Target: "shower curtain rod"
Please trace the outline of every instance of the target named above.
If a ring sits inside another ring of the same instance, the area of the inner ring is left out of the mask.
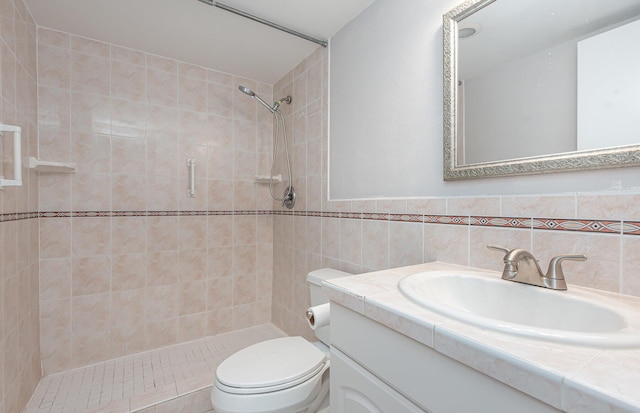
[[[240,16],[279,30],[287,33],[315,43],[327,48],[328,42],[326,41],[320,40],[296,31],[248,13],[213,0],[198,0],[206,4],[220,8],[224,10]]]

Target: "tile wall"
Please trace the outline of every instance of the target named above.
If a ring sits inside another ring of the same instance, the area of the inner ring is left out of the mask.
[[[286,120],[294,181],[298,199],[293,211],[322,211],[323,172],[327,146],[327,50],[320,47],[274,85],[274,97],[291,95],[293,99],[292,104],[281,108]],[[305,310],[310,306],[306,275],[309,270],[321,267],[319,237],[317,222],[322,218],[303,218],[294,216],[292,211],[282,207],[280,203],[274,202],[273,230],[274,244],[272,321],[285,331],[312,338],[304,317]],[[284,186],[276,189],[276,195],[284,194]]]
[[[40,27],[38,34],[39,155],[44,159],[77,163],[77,173],[41,175],[40,186],[40,301],[42,361],[46,374],[163,346],[263,323],[270,321],[272,265],[272,225],[271,202],[266,187],[253,183],[254,175],[263,169],[270,159],[272,119],[267,111],[259,110],[255,100],[237,90],[241,83],[270,101],[273,86],[192,65]],[[196,198],[187,198],[187,157],[196,159]]]
[[[38,278],[38,244],[37,195],[38,177],[34,172],[23,167],[23,187],[6,187],[0,190],[0,413],[22,411],[40,378]],[[37,151],[36,86],[36,27],[32,17],[21,0],[0,0],[0,76],[1,80],[0,123],[20,126],[22,131],[22,156],[35,156]],[[1,174],[10,180],[13,176],[13,133],[5,133],[0,139]]]
[[[274,204],[274,247],[273,322],[289,334],[313,337],[304,320],[304,311],[309,304],[305,275],[314,268],[331,267],[354,273],[366,272],[433,261],[440,261],[495,270],[502,270],[502,254],[484,248],[488,244],[528,249],[539,259],[544,270],[550,258],[555,255],[583,253],[589,257],[587,262],[565,262],[563,266],[569,283],[632,295],[640,296],[640,192],[578,193],[548,195],[468,197],[439,197],[423,199],[328,201],[327,196],[327,57],[326,50],[319,49],[274,85],[274,96],[291,93],[296,103],[286,115],[294,130],[294,159],[297,188],[303,200],[290,212]]]

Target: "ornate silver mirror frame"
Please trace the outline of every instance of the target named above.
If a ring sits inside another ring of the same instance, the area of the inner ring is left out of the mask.
[[[497,0],[468,0],[453,9],[443,16],[444,108],[444,180],[457,180],[546,173],[623,167],[640,165],[640,145],[626,146],[576,152],[571,152],[492,162],[463,165],[458,165],[457,146],[457,80],[458,22],[470,15],[496,1]]]

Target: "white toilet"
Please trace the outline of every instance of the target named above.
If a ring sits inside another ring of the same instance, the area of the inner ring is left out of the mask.
[[[216,413],[312,413],[329,411],[329,326],[316,328],[315,333],[320,342],[311,343],[301,337],[286,337],[269,340],[255,344],[237,352],[222,362],[217,369],[215,381],[211,394],[211,401]],[[352,275],[333,269],[320,269],[309,273],[307,277],[310,286],[311,304],[315,306],[329,302],[328,298],[322,290],[322,282],[329,279]]]

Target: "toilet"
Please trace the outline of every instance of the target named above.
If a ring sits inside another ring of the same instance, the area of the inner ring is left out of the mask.
[[[314,330],[319,341],[312,343],[301,337],[284,337],[257,343],[235,353],[221,363],[217,368],[215,381],[211,393],[211,401],[216,413],[329,413],[329,325]],[[326,268],[310,272],[307,277],[310,289],[311,305],[315,306],[330,302],[327,296],[322,290],[322,281],[352,275],[341,271]]]

